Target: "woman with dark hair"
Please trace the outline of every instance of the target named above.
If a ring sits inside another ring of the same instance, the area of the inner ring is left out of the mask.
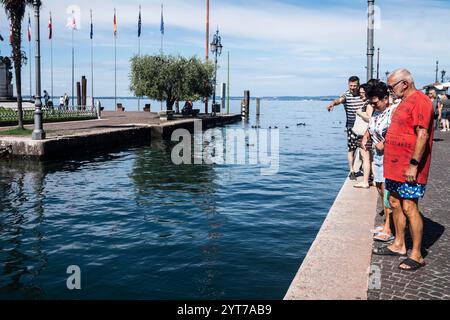
[[[366,189],[370,188],[369,180],[370,176],[371,168],[371,158],[370,151],[372,142],[369,139],[364,150],[361,145],[363,137],[368,128],[368,125],[373,112],[373,108],[371,105],[366,93],[370,90],[370,84],[364,84],[360,86],[360,94],[361,100],[365,103],[362,107],[356,111],[356,118],[355,123],[352,130],[357,137],[359,142],[357,142],[362,160],[363,170],[363,181],[358,183],[353,186],[356,188],[362,188]]]
[[[384,199],[385,193],[384,183],[385,183],[383,164],[384,156],[384,147],[385,137],[391,122],[392,115],[398,105],[389,105],[389,93],[387,85],[381,82],[371,87],[367,93],[369,100],[374,108],[374,112],[370,120],[368,129],[362,141],[362,147],[366,148],[367,141],[371,138],[373,142],[372,150],[373,160],[374,182],[376,183],[377,189],[381,197]],[[390,219],[392,211],[387,205],[384,205],[385,223],[383,227],[379,227],[374,230],[375,235],[373,239],[386,242],[394,239],[391,228]]]

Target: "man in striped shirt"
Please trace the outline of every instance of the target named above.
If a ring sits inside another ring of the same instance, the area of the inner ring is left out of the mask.
[[[348,161],[350,172],[349,176],[351,180],[356,180],[356,175],[353,168],[355,151],[357,150],[358,146],[358,136],[354,133],[352,129],[355,123],[356,117],[356,113],[364,104],[364,103],[359,94],[360,80],[357,76],[353,76],[349,78],[348,86],[349,84],[349,90],[344,93],[341,97],[333,101],[327,108],[330,113],[333,110],[335,106],[343,104],[346,114],[347,119],[346,126],[347,130],[348,148]]]

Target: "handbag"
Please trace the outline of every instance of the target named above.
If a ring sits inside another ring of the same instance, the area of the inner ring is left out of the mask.
[[[352,130],[357,136],[363,136],[367,130],[369,125],[362,117],[357,114],[356,115],[356,119],[353,127]]]

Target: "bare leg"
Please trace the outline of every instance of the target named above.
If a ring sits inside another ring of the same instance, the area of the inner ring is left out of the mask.
[[[349,169],[350,173],[355,172],[353,171],[354,155],[354,151],[349,151],[348,154],[348,159]]]
[[[404,214],[402,206],[402,200],[397,193],[391,193],[390,200],[395,228],[396,234],[395,240],[389,248],[391,250],[399,253],[404,254],[408,251],[406,250],[405,237],[406,217]]]
[[[383,200],[383,205],[385,214],[385,222],[383,232],[389,235],[392,235],[391,224],[391,220],[390,220],[392,212],[392,210],[384,206],[384,202]],[[381,185],[381,195],[382,199],[384,199],[384,196],[385,186],[383,182]]]
[[[366,150],[361,149],[360,151],[363,161],[363,168],[364,174],[363,181],[364,185],[369,185],[369,180],[371,169],[370,152]]]
[[[423,220],[418,208],[418,199],[403,199],[403,206],[404,212],[410,223],[410,229],[413,243],[413,247],[410,256],[411,259],[421,263],[423,262],[423,258],[421,252],[423,233]],[[403,265],[402,268],[408,267]]]

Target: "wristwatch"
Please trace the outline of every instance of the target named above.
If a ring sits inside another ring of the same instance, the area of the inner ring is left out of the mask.
[[[418,163],[420,162],[414,159],[411,159],[410,164],[414,166],[419,166],[420,163]]]

